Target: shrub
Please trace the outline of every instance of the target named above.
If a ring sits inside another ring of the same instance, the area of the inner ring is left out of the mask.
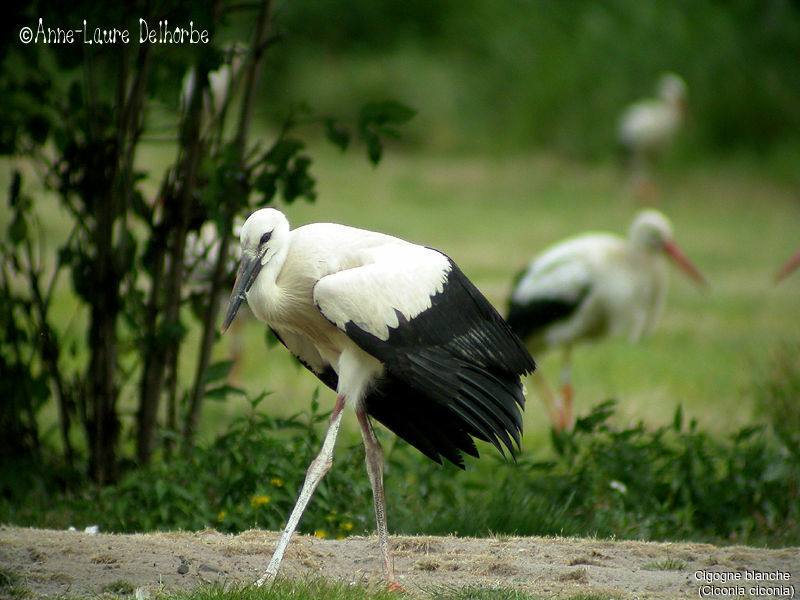
[[[764,426],[748,427],[718,440],[699,430],[694,419],[686,423],[680,406],[672,423],[651,430],[642,424],[620,429],[613,425],[614,402],[605,402],[577,421],[574,431],[552,435],[552,457],[545,461],[525,451],[514,464],[488,452],[481,460],[469,460],[466,472],[432,463],[399,440],[387,454],[387,500],[390,528],[394,533],[479,535],[575,535],[657,540],[678,540],[779,545],[800,543],[800,461]],[[51,493],[40,486],[25,499],[0,499],[0,522],[42,526],[99,525],[102,531],[127,532],[152,530],[213,528],[232,533],[254,528],[281,529],[295,501],[306,468],[321,447],[320,427],[328,420],[313,397],[309,410],[281,420],[258,411],[263,396],[251,400],[250,413],[235,421],[226,433],[174,461],[131,471],[114,486],[92,486],[79,493]],[[361,443],[338,448],[334,467],[323,480],[301,522],[300,531],[325,537],[339,537],[374,530],[372,495],[364,469]]]

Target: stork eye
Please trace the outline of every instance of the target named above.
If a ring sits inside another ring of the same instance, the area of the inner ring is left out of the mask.
[[[270,231],[271,232],[264,233],[261,237],[259,244],[259,246],[264,245],[271,238],[272,232]]]

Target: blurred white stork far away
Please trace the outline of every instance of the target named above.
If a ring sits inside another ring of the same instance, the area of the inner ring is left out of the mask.
[[[535,358],[548,349],[559,347],[563,348],[562,395],[557,399],[547,385],[541,372],[534,374],[533,379],[555,429],[560,430],[571,428],[573,393],[571,383],[570,366],[572,346],[580,341],[595,340],[611,335],[626,335],[634,342],[655,328],[664,304],[668,280],[667,258],[671,259],[695,281],[705,285],[705,279],[675,243],[670,222],[660,211],[646,209],[639,212],[630,228],[628,240],[610,233],[585,233],[555,244],[536,256],[516,279],[509,302],[508,322],[514,332],[524,341]]]
[[[665,73],[660,78],[657,85],[657,97],[638,101],[628,106],[620,117],[617,130],[617,139],[624,156],[630,180],[635,195],[639,201],[646,204],[655,201],[658,195],[654,171],[658,162],[686,120],[687,110],[687,85],[681,77],[673,73]]]
[[[204,92],[203,103],[201,133],[214,121],[220,118],[234,92],[233,84],[243,64],[241,52],[236,45],[232,45],[227,54],[226,61],[216,70],[208,72],[208,86]],[[193,93],[196,85],[197,71],[195,67],[191,67],[186,73],[182,81],[180,97],[180,110],[182,114],[186,114]]]
[[[524,401],[521,376],[534,370],[534,361],[504,320],[450,258],[440,252],[379,233],[328,223],[309,224],[292,230],[284,214],[267,207],[252,214],[241,229],[242,258],[222,330],[231,323],[244,299],[255,316],[268,324],[281,342],[315,375],[338,394],[322,449],[309,467],[299,497],[259,585],[275,577],[285,550],[312,494],[332,464],[333,449],[345,404],[355,409],[365,448],[367,469],[373,494],[384,575],[391,590],[401,588],[395,577],[388,538],[382,468],[382,451],[372,423],[374,418],[438,464],[444,459],[464,468],[462,453],[478,457],[473,438],[492,443],[500,452],[519,449]]]
[[[212,221],[205,221],[198,230],[188,231],[186,238],[184,252],[184,266],[186,274],[186,286],[193,303],[196,297],[204,301],[207,296],[219,256],[221,243],[216,224]],[[228,379],[232,382],[237,381],[243,348],[241,326],[252,316],[248,309],[241,315],[239,320],[231,326],[230,339],[230,353],[232,364]],[[231,244],[224,260],[224,272],[231,275],[228,281],[232,284],[237,265],[235,245]],[[232,234],[238,239],[243,223],[242,219],[236,218],[233,224]]]

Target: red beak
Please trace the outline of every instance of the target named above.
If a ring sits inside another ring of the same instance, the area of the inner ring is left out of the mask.
[[[664,249],[668,255],[685,273],[699,284],[707,287],[708,284],[705,278],[695,266],[691,262],[688,258],[674,241],[668,241],[664,243]]]
[[[786,277],[792,272],[800,266],[800,251],[799,249],[793,257],[784,265],[776,276],[775,283],[778,283]]]

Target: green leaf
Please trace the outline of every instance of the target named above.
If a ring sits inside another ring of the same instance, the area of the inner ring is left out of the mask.
[[[375,166],[379,163],[382,156],[383,147],[381,143],[380,138],[376,135],[371,133],[363,137],[363,138],[367,146],[367,150],[369,159]]]
[[[319,409],[320,404],[319,403],[319,388],[315,388],[312,394],[311,405],[311,409],[312,415],[316,414]]]
[[[344,128],[338,125],[334,119],[325,119],[326,136],[329,141],[336,146],[343,152],[346,150],[349,143],[350,136],[348,131]]]
[[[206,399],[217,401],[225,401],[230,394],[246,395],[243,389],[227,384],[223,384],[218,386],[213,387],[206,390],[204,395]]]
[[[223,360],[212,364],[207,368],[203,376],[203,382],[207,384],[224,380],[226,379],[234,363],[234,360]]]
[[[17,170],[15,170],[13,175],[12,182],[9,188],[8,198],[9,200],[9,206],[13,208],[17,207],[19,202],[21,190],[22,180],[21,173]]]
[[[673,421],[673,429],[678,433],[681,429],[683,419],[682,405],[679,404],[676,409]]]
[[[372,123],[379,126],[391,125],[401,125],[409,121],[417,112],[406,105],[396,101],[382,101],[369,103],[363,106],[360,112],[359,121],[359,127]]]
[[[265,342],[268,349],[270,349],[278,345],[280,341],[271,328],[266,328],[265,338]]]
[[[28,231],[27,224],[24,218],[18,212],[13,221],[9,224],[8,231],[9,239],[13,245],[17,245],[26,239]]]
[[[369,103],[363,106],[359,114],[358,125],[359,137],[366,143],[369,160],[374,164],[379,163],[382,153],[382,147],[381,136],[396,139],[400,137],[399,131],[393,127],[407,123],[417,112],[398,102],[390,101]]]
[[[304,148],[304,144],[298,140],[290,138],[284,138],[277,141],[264,156],[264,161],[274,166],[280,171],[285,170],[292,157],[299,151]]]
[[[301,196],[305,197],[307,200],[312,201],[316,198],[316,194],[314,190],[315,181],[308,171],[311,164],[311,158],[304,156],[300,156],[295,159],[286,174],[283,192],[284,201],[290,203]]]
[[[261,205],[266,205],[272,202],[273,199],[277,190],[276,180],[278,175],[265,169],[259,174],[254,183],[255,189],[263,194]]]

